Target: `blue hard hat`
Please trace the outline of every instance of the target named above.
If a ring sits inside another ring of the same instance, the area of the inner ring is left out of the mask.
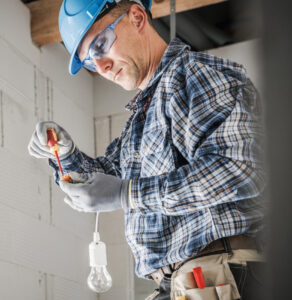
[[[111,0],[64,0],[60,9],[59,18],[59,30],[65,46],[71,55],[69,66],[69,71],[71,75],[75,75],[82,67],[82,64],[76,54],[79,44],[85,35],[106,5],[111,4],[119,1]],[[140,0],[147,9],[150,10],[152,4],[152,0]]]

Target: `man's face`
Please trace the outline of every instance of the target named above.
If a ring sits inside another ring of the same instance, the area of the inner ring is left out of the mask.
[[[127,14],[117,25],[114,31],[116,35],[116,39],[112,45],[108,53],[103,57],[99,59],[93,59],[99,74],[105,78],[114,82],[123,87],[124,89],[129,90],[137,89],[141,83],[145,75],[145,64],[143,61],[143,56],[141,52],[141,43],[139,42],[140,38],[135,27],[130,22]],[[100,33],[115,20],[112,16],[108,14],[94,24],[90,29],[82,42],[78,57],[83,61],[87,55],[89,47],[91,43],[99,33]]]

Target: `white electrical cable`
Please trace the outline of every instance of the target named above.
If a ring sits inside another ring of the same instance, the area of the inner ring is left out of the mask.
[[[96,221],[95,228],[95,232],[98,232],[98,222],[99,216],[99,212],[97,212],[96,215]]]

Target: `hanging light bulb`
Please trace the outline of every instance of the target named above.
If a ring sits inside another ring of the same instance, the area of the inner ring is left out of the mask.
[[[112,279],[106,268],[106,266],[98,266],[96,267],[92,267],[87,281],[89,288],[95,292],[100,293],[106,292],[107,291],[111,288],[112,284]]]
[[[106,247],[104,243],[100,239],[99,233],[97,232],[98,214],[97,215],[96,226],[96,230],[94,233],[93,242],[90,243],[89,248],[89,254],[91,271],[88,277],[87,282],[90,289],[98,293],[102,293],[108,291],[112,286],[112,279],[106,267],[107,266]]]

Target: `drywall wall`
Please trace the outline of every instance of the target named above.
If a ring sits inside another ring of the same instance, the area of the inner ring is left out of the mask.
[[[36,159],[28,155],[27,146],[36,123],[42,120],[54,120],[66,128],[80,149],[93,156],[95,151],[94,145],[93,98],[93,78],[87,71],[82,71],[75,77],[68,75],[68,55],[61,43],[39,48],[32,43],[30,33],[30,14],[25,5],[19,0],[1,0],[0,9],[0,180],[0,300],[7,300],[75,300],[89,300],[98,299],[98,295],[87,289],[86,280],[90,270],[88,264],[88,245],[91,240],[94,227],[94,215],[77,213],[63,203],[64,195],[54,183],[51,170],[46,161]]]
[[[109,116],[124,113],[125,111],[125,106],[129,101],[130,99],[134,97],[137,91],[127,91],[112,82],[105,79],[100,76],[96,76],[94,86],[94,111],[95,117]]]

